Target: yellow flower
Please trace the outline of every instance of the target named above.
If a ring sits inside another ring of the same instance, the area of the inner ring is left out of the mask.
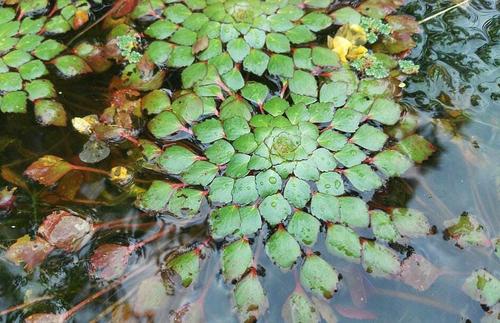
[[[338,54],[339,57],[342,62],[347,62],[346,55],[348,54],[349,50],[352,46],[351,42],[345,38],[340,36],[336,36],[332,38],[328,35],[327,42],[327,46],[331,49]]]
[[[366,44],[367,40],[367,38],[366,33],[362,27],[356,24],[347,24],[343,26],[337,31],[336,36],[339,36],[343,37],[348,40],[354,45],[358,46]]]
[[[365,56],[368,51],[364,46],[352,46],[349,50],[349,51],[347,55],[347,59],[351,61],[357,59],[361,58],[364,56]]]

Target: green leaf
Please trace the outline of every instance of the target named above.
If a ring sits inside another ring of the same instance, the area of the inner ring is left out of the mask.
[[[227,86],[232,90],[236,91],[241,89],[245,84],[245,82],[241,73],[238,67],[235,67],[228,72],[222,75],[222,79]]]
[[[494,276],[487,271],[483,269],[478,269],[471,273],[471,274],[466,280],[463,286],[462,285],[462,290],[469,296],[475,300],[487,306],[493,306],[500,301],[500,281]]]
[[[190,124],[200,118],[203,113],[203,101],[196,94],[192,93],[188,93],[177,98],[172,104],[172,111],[178,118],[182,122]]]
[[[382,186],[382,182],[379,176],[373,171],[371,167],[365,164],[360,164],[345,170],[344,174],[351,183],[357,190],[362,191],[369,191],[377,189]]]
[[[370,223],[373,233],[377,239],[383,240],[391,242],[396,242],[400,237],[399,233],[390,218],[388,214],[382,211],[378,210],[371,210],[370,213]]]
[[[347,108],[349,108],[357,111],[364,114],[368,114],[368,110],[369,110],[374,100],[372,97],[364,95],[363,93],[354,93],[354,94],[350,96],[345,106]]]
[[[347,140],[345,136],[335,131],[331,130],[327,130],[323,132],[322,132],[320,136],[318,137],[317,141],[320,146],[330,150],[333,151],[338,151],[342,149],[346,144]]]
[[[269,74],[283,77],[288,78],[292,77],[294,72],[294,64],[292,59],[288,56],[280,54],[272,54],[269,60],[268,69]]]
[[[260,49],[264,46],[266,38],[266,36],[265,32],[259,29],[257,29],[251,28],[244,36],[244,38],[247,43],[250,47]]]
[[[138,197],[136,201],[135,205],[141,209],[147,211],[152,211],[157,212],[161,211],[165,209],[170,198],[175,192],[175,188],[169,183],[158,180],[154,180],[148,190]]]
[[[225,134],[227,139],[232,141],[245,134],[250,133],[251,130],[247,122],[244,118],[240,117],[234,117],[224,120],[223,126]]]
[[[225,175],[230,176],[228,177],[238,178],[246,176],[249,173],[248,164],[251,156],[243,154],[237,153],[231,157],[226,169]]]
[[[337,196],[344,194],[345,191],[343,181],[341,177],[338,173],[332,172],[321,173],[319,179],[316,183],[317,188],[319,192],[326,194]]]
[[[308,109],[307,109],[305,104],[301,103],[297,104],[295,104],[287,109],[285,113],[290,122],[295,125],[309,120],[310,116]]]
[[[84,60],[77,56],[73,55],[64,55],[66,56],[61,56],[55,59],[54,62],[55,67],[59,70],[60,73],[67,77],[71,77],[92,72],[92,70],[88,64]]]
[[[375,276],[388,277],[397,275],[400,271],[400,263],[397,255],[394,251],[375,242],[371,241],[363,241],[362,246],[362,264],[364,269],[369,273]]]
[[[144,33],[148,36],[157,39],[162,40],[167,38],[173,34],[177,29],[177,25],[167,20],[158,20],[153,23],[147,27]]]
[[[341,108],[336,111],[333,118],[332,123],[332,127],[337,130],[350,133],[355,132],[358,128],[359,124],[363,118],[362,114],[354,110],[345,108]]]
[[[252,153],[256,149],[258,145],[256,141],[253,133],[247,133],[237,138],[233,143],[234,148],[239,152],[243,153],[248,154]],[[248,167],[250,168],[250,161]],[[257,157],[259,156],[254,156]]]
[[[196,161],[198,156],[188,149],[182,146],[178,145],[174,145],[165,149],[162,155],[157,160],[159,166],[169,174],[180,174],[186,170]]]
[[[330,16],[334,19],[334,23],[337,25],[353,24],[357,24],[359,25],[361,17],[361,14],[359,13],[354,9],[348,6],[337,10],[333,12],[334,13]]]
[[[296,67],[302,69],[308,70],[312,70],[314,67],[312,64],[312,50],[309,48],[297,48],[293,53],[293,59]]]
[[[200,269],[200,258],[196,250],[193,250],[177,255],[167,262],[166,268],[175,272],[180,277],[181,281],[183,287],[188,287],[197,279]]]
[[[13,72],[8,72],[6,73],[0,73],[0,91],[10,92],[13,91],[21,90],[22,88],[22,81],[21,76],[19,73]]]
[[[259,206],[259,210],[263,218],[272,226],[276,225],[286,219],[288,215],[290,215],[292,210],[289,204],[285,198],[279,193],[266,197]]]
[[[306,15],[301,19],[302,23],[308,27],[311,31],[316,32],[317,32],[324,29],[329,27],[330,26],[332,22],[330,17],[322,13],[314,11]]]
[[[6,113],[26,113],[27,109],[26,110],[27,100],[27,96],[26,92],[22,91],[15,91],[13,92],[9,92],[5,94],[0,101],[0,111]]]
[[[271,170],[266,170],[268,171],[257,173],[256,179],[256,183],[258,192],[261,197],[264,198],[270,195],[274,194],[280,190],[282,185],[282,181],[279,175],[275,171]]]
[[[172,51],[170,55],[168,57],[167,66],[174,68],[186,67],[192,64],[195,58],[194,57],[192,52],[192,48],[189,46],[175,46]]]
[[[312,61],[315,65],[319,66],[336,67],[340,67],[340,60],[336,52],[333,51],[328,48],[316,46],[312,48]],[[339,83],[341,82],[337,82],[337,84]]]
[[[394,224],[397,229],[401,235],[411,238],[415,238],[425,236],[431,232],[432,228],[427,219],[423,213],[419,211],[414,209],[400,208],[396,208],[392,210],[391,217]]]
[[[48,72],[43,62],[39,60],[33,60],[19,67],[19,72],[21,76],[24,80],[31,80],[39,78],[47,74],[48,74]]]
[[[159,114],[152,119],[148,124],[148,128],[155,138],[161,139],[165,138],[185,128],[183,126],[177,118],[176,115],[168,111],[164,111]]]
[[[274,97],[273,97],[264,104],[263,109],[267,112],[273,116],[278,116],[284,114],[284,112],[288,109],[289,105],[287,101],[277,96],[276,96]]]
[[[262,222],[260,214],[256,206],[246,206],[240,208],[240,212],[241,224],[239,232],[240,235],[250,235],[258,231],[262,226]]]
[[[24,35],[25,34],[35,34],[39,32],[43,26],[46,20],[46,16],[41,16],[40,18],[34,19],[27,17],[23,19],[22,18],[21,24],[19,28],[19,33]]]
[[[302,179],[305,180],[318,180],[319,178],[319,172],[315,161],[311,159],[310,159],[298,162],[297,163],[294,172],[294,173],[297,177]]]
[[[44,126],[54,126],[65,127],[67,123],[67,118],[66,113],[62,105],[56,101],[50,100],[37,100],[35,103],[34,110],[35,118],[38,123]]]
[[[322,171],[322,172],[334,170],[336,167],[336,162],[333,155],[327,149],[323,148],[319,148],[314,151],[311,157],[312,159],[315,163],[318,170]]]
[[[198,63],[191,65],[186,68],[182,71],[181,76],[183,87],[184,89],[188,89],[193,87],[196,83],[204,79],[207,73],[207,64],[203,63]]]
[[[204,202],[204,192],[195,189],[183,188],[184,189],[177,190],[170,200],[168,206],[168,211],[178,217],[183,218],[187,218],[189,219],[198,214],[202,203]]]
[[[302,180],[295,177],[290,177],[285,187],[284,196],[291,205],[297,208],[304,208],[309,201],[311,197],[311,191],[310,187],[308,183]]]
[[[0,9],[0,24],[2,24],[10,21],[14,19],[16,15],[14,8],[7,7],[3,7],[1,8]]]
[[[268,33],[266,36],[266,45],[267,49],[275,53],[289,53],[290,51],[290,43],[288,39],[285,35],[278,33]]]
[[[377,121],[385,125],[393,125],[398,122],[400,117],[401,111],[400,105],[392,100],[384,98],[378,98],[372,103],[370,111],[368,117],[373,120]]]
[[[197,139],[202,143],[210,143],[219,140],[225,136],[224,130],[220,121],[214,118],[208,119],[200,123],[193,126],[193,131]]]
[[[226,43],[234,39],[235,39],[239,36],[239,32],[236,30],[232,24],[222,24],[221,27],[220,33],[220,37],[223,43]]]
[[[215,210],[210,214],[208,222],[209,222],[211,235],[214,239],[222,239],[237,232],[240,227],[241,222],[239,208],[238,206],[230,205]]]
[[[232,194],[233,196],[233,202],[240,205],[244,205],[252,203],[256,201],[258,197],[258,194],[255,181],[255,176],[248,176],[246,177],[240,178],[236,180],[234,186]]]
[[[276,264],[283,269],[290,269],[294,265],[296,261],[300,256],[301,252],[300,247],[296,240],[280,225],[278,228],[271,236],[267,241],[265,247],[266,253],[271,260]]]
[[[491,245],[491,241],[489,239],[483,226],[478,222],[476,218],[464,212],[459,218],[445,221],[443,225],[447,227],[444,232],[444,237],[447,239],[453,239],[460,248],[468,247],[472,246],[477,247],[487,247]]]
[[[366,155],[355,145],[351,144],[346,144],[341,150],[334,154],[335,159],[346,167],[351,167],[359,164],[366,159]]]
[[[436,151],[435,147],[420,135],[415,134],[401,140],[396,146],[396,149],[407,156],[412,160],[417,163],[421,163],[429,158],[432,153]]]
[[[369,223],[369,219],[368,208],[364,201],[357,197],[346,196],[344,197],[339,197],[338,200],[340,207],[340,220],[344,223],[352,227],[368,227]]]
[[[332,104],[328,103],[314,103],[309,106],[308,109],[310,117],[309,122],[314,123],[322,123],[329,122],[332,120],[334,113],[334,108]]]
[[[293,24],[287,16],[282,14],[273,14],[268,17],[270,24],[271,29],[276,32],[284,32],[292,28]]]
[[[297,323],[307,322],[309,323],[320,322],[319,313],[303,291],[297,288],[287,299],[284,304],[282,310],[282,317],[284,322]]]
[[[244,70],[254,74],[260,76],[266,71],[269,61],[269,57],[265,53],[261,51],[256,49],[252,49],[246,58],[244,59],[243,64]]]
[[[43,42],[38,46],[36,48],[33,53],[33,55],[42,60],[43,60],[47,61],[52,59],[62,52],[62,51],[67,47],[62,44],[54,40],[50,39]]]
[[[382,149],[388,137],[387,135],[380,130],[370,125],[364,124],[358,129],[351,139],[351,143],[352,142],[366,149],[373,151],[377,151]]]
[[[197,34],[193,31],[189,29],[181,27],[169,38],[169,41],[178,45],[191,46],[196,42],[197,38]]]
[[[327,194],[321,193],[316,193],[312,195],[311,204],[311,213],[317,218],[321,220],[335,222],[340,220],[339,202],[337,198],[333,196]]]
[[[328,299],[332,297],[337,288],[338,280],[338,273],[324,260],[315,254],[311,254],[306,256],[305,260],[300,272],[300,281],[302,285],[316,295],[324,297]]]
[[[235,117],[239,117],[243,118],[248,122],[252,117],[251,113],[252,109],[246,100],[239,99],[237,98],[231,97],[226,99],[221,106],[221,110],[219,118],[222,120],[224,120]]]
[[[305,212],[301,211],[296,211],[293,215],[287,226],[287,230],[292,236],[300,242],[308,246],[311,246],[315,244],[319,233],[320,226],[320,222],[316,218],[309,214]]]
[[[287,31],[285,34],[292,44],[302,44],[310,42],[315,40],[316,38],[315,34],[310,31],[307,27],[302,25],[298,25]]]
[[[240,239],[233,242],[225,246],[222,251],[222,272],[224,277],[226,281],[232,281],[240,278],[251,264],[253,258],[251,249],[248,240],[244,239]]]
[[[153,90],[145,95],[142,99],[141,103],[142,109],[147,111],[149,115],[150,114],[157,114],[169,109],[171,105],[170,99],[168,95],[165,91],[161,90]]]
[[[46,80],[38,79],[40,80],[34,80],[30,82],[25,85],[25,89],[28,94],[28,96],[31,101],[35,101],[36,99],[47,98],[52,98],[56,97],[56,92],[53,85],[50,81]]]
[[[320,90],[320,102],[332,102],[334,107],[339,107],[344,105],[347,99],[347,83],[343,82],[330,82],[323,85]]]
[[[28,62],[32,59],[31,55],[25,51],[21,50],[15,50],[11,51],[2,57],[3,62],[8,66],[13,68],[17,68],[24,64]]]
[[[174,23],[178,24],[183,22],[192,14],[191,12],[185,5],[177,3],[169,6],[168,5],[164,12],[165,17]]]
[[[339,224],[333,224],[328,226],[327,236],[325,241],[327,249],[332,254],[350,261],[359,263],[361,256],[361,244],[359,240],[359,236],[350,228]]]
[[[251,270],[243,279],[236,284],[234,291],[235,304],[240,316],[240,320],[243,322],[255,322],[261,314],[265,312],[268,307],[268,300],[255,272]]]
[[[226,163],[230,161],[235,152],[235,151],[231,144],[224,140],[217,140],[205,150],[205,156],[213,163],[221,165]]]
[[[209,192],[209,198],[212,203],[216,203],[225,204],[232,202],[233,198],[232,193],[234,185],[234,179],[227,177],[221,176],[223,177],[216,177],[210,185]]]
[[[314,97],[318,96],[317,95],[318,89],[316,81],[314,77],[310,73],[300,70],[296,70],[292,78],[289,82],[290,91],[296,94]]]
[[[199,185],[206,186],[211,183],[217,174],[219,169],[216,165],[206,161],[198,160],[193,163],[182,175],[182,181],[187,184],[194,185]]]
[[[241,93],[244,98],[258,105],[261,105],[269,94],[269,88],[265,85],[261,83],[251,81],[246,83],[244,87],[241,89]]]
[[[227,43],[227,50],[234,62],[242,62],[247,55],[248,55],[250,51],[250,47],[245,41],[243,38],[237,38],[232,40]]]
[[[170,44],[164,41],[152,41],[148,46],[145,52],[145,54],[152,62],[158,66],[161,66],[165,64],[169,58],[172,52],[174,47]]]

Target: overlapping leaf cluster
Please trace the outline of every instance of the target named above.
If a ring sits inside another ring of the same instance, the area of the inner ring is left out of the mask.
[[[64,0],[57,0],[51,9],[49,1],[38,1],[21,0],[17,1],[9,1],[7,5],[0,7],[0,92],[0,111],[7,113],[26,113],[29,101],[33,102],[35,116],[38,122],[43,125],[65,126],[67,121],[63,106],[55,100],[57,93],[51,81],[45,78],[49,73],[47,65],[52,63],[64,76],[69,77],[86,72],[90,72],[90,68],[80,57],[73,55],[58,56],[67,48],[64,44],[50,38],[79,28],[89,20],[90,2],[83,0],[76,1]]]

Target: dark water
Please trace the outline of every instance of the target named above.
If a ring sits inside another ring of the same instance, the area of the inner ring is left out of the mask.
[[[344,262],[321,249],[323,244],[319,242],[317,246],[325,259],[336,267],[343,277],[338,292],[330,302],[333,308],[356,306],[375,315],[378,322],[454,322],[470,320],[478,323],[484,312],[478,302],[472,300],[460,290],[464,280],[474,269],[485,268],[500,278],[499,260],[492,253],[475,249],[462,250],[442,238],[443,222],[468,211],[486,226],[490,237],[498,236],[500,229],[498,211],[500,192],[499,140],[498,135],[500,111],[499,99],[500,23],[497,5],[492,1],[473,0],[470,4],[427,22],[418,38],[418,45],[411,56],[421,65],[421,74],[408,80],[402,102],[418,116],[419,132],[440,149],[421,167],[411,169],[404,177],[392,180],[385,189],[377,193],[374,200],[384,205],[412,207],[423,211],[439,231],[435,236],[412,240],[411,246],[445,272],[428,291],[419,293],[410,287],[391,280],[374,278],[364,273],[359,265]],[[130,229],[101,234],[77,254],[54,252],[38,271],[29,275],[0,257],[0,310],[23,302],[25,295],[53,295],[52,299],[7,316],[0,317],[0,322],[15,322],[32,313],[63,311],[102,287],[87,278],[87,262],[91,249],[104,242],[131,243],[148,234],[148,230]],[[19,207],[13,214],[0,218],[0,248],[4,249],[21,235],[34,232],[45,215],[58,208],[65,207],[103,221],[137,215],[138,211],[131,206],[131,199],[127,199],[105,182],[96,180],[84,189],[90,200],[94,191],[104,190],[110,205],[76,205],[57,200],[51,204],[36,194],[40,187],[31,186],[31,194],[21,194],[18,200]],[[0,164],[21,173],[30,162],[42,155],[51,153],[63,156],[73,156],[79,152],[85,140],[69,129],[42,129],[34,125],[32,115],[16,116],[0,114],[0,137],[16,139],[0,156]],[[207,322],[231,322],[237,320],[231,309],[231,291],[220,277],[217,251],[213,251],[203,265],[203,269],[193,291],[175,294],[169,309],[191,300],[208,287],[205,306]],[[92,79],[61,84],[62,99],[71,116],[80,116],[102,110],[106,99],[101,93],[105,93],[108,79]],[[270,307],[262,322],[281,322],[281,306],[294,287],[294,272],[282,273],[262,252],[258,262],[262,267],[262,285],[268,293]],[[204,240],[207,236],[205,224],[199,224],[182,230],[159,243],[145,248],[134,254],[130,267],[148,264],[157,269],[167,254],[177,247]],[[137,282],[146,276],[128,282],[78,313],[73,320],[77,322],[88,322],[116,301],[133,293]],[[452,5],[447,1],[410,1],[402,10],[421,19]],[[106,168],[136,157],[116,152],[98,167]],[[166,321],[168,310],[158,317],[158,321]],[[150,222],[154,219],[140,218],[137,222]],[[351,321],[337,313],[339,321]]]

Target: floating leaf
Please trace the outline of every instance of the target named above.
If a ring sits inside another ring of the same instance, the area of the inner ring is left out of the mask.
[[[496,277],[492,275],[487,271],[483,269],[479,269],[471,273],[471,274],[466,280],[463,286],[462,285],[462,290],[469,296],[475,300],[487,306],[492,306],[496,304],[500,301],[500,281]]]
[[[348,133],[355,132],[358,128],[359,124],[363,118],[363,114],[351,109],[343,108],[337,110],[334,115],[332,122],[332,127],[337,130],[344,132],[350,132]]]
[[[9,247],[5,253],[5,258],[14,263],[18,265],[23,264],[25,269],[28,271],[32,270],[37,266],[43,262],[48,255],[54,248],[53,246],[43,239],[36,237],[33,241],[28,235],[24,235],[16,240],[16,242]]]
[[[314,294],[324,297],[328,299],[332,297],[337,288],[338,280],[338,273],[324,260],[315,254],[311,254],[306,256],[304,263],[300,271],[300,281],[303,286],[308,289]]]
[[[353,230],[348,227],[338,224],[333,225],[329,225],[325,242],[328,251],[335,255],[346,259],[350,261],[359,262],[361,257],[361,245],[359,241],[359,237]]]
[[[210,214],[209,219],[209,223],[211,232],[211,236],[215,239],[221,239],[229,235],[236,233],[240,226],[241,222],[239,208],[231,205],[232,206],[226,206],[215,210]]]
[[[376,155],[373,159],[373,164],[383,173],[388,176],[392,177],[396,176],[400,176],[413,165],[406,157],[397,151],[393,150],[385,150]]]
[[[72,170],[72,166],[61,158],[56,156],[50,155],[46,155],[34,162],[28,167],[24,173],[27,176],[31,179],[40,183],[46,186],[49,186],[54,184],[66,174]]]
[[[168,297],[167,290],[159,274],[144,279],[139,283],[137,291],[134,294],[134,298],[132,302],[133,306],[133,311],[136,315],[145,316],[153,316],[166,304]]]
[[[27,103],[27,96],[26,92],[22,91],[15,91],[13,92],[9,92],[5,94],[0,101],[0,111],[7,113],[26,113],[27,109],[26,107]]]
[[[167,260],[165,267],[167,272],[171,270],[180,277],[182,286],[184,287],[188,287],[197,279],[200,269],[200,257],[198,248],[197,249],[174,255],[171,259]]]
[[[219,169],[216,165],[206,161],[198,160],[193,163],[182,175],[182,181],[187,184],[194,185],[199,185],[206,186],[210,184],[217,174]]]
[[[364,124],[358,129],[351,139],[351,142],[356,144],[366,149],[373,151],[378,151],[382,149],[388,137],[388,136],[378,129],[370,125]]]
[[[345,192],[343,180],[339,174],[334,172],[325,172],[320,175],[319,179],[316,183],[317,188],[320,193],[322,193],[336,196],[341,195]]]
[[[290,91],[296,94],[315,97],[317,96],[317,92],[318,90],[316,81],[314,77],[309,73],[300,70],[296,70],[293,76],[289,82]]]
[[[174,145],[167,148],[161,155],[157,160],[158,164],[162,169],[171,174],[179,174],[185,171],[196,161],[198,156],[188,149],[182,146],[178,145]]]
[[[59,71],[66,77],[72,77],[83,74],[92,72],[92,70],[88,64],[81,58],[77,56],[73,55],[66,55],[58,57],[54,60],[54,64]]]
[[[209,194],[209,198],[212,202],[217,203],[230,203],[233,199],[232,193],[234,185],[234,179],[227,177],[216,177],[210,185]]]
[[[285,198],[279,193],[266,197],[259,206],[259,210],[263,218],[272,226],[276,225],[282,221],[286,219],[287,216],[291,214],[291,208],[289,204]]]
[[[160,139],[165,138],[173,134],[178,131],[185,129],[182,124],[178,119],[174,113],[168,111],[164,111],[159,114],[152,119],[148,124],[148,129],[155,137]]]
[[[243,279],[236,284],[234,291],[234,298],[236,307],[243,322],[249,322],[256,321],[259,316],[267,310],[268,306],[268,300],[256,274],[255,271],[250,271]]]
[[[316,242],[320,227],[320,222],[316,218],[309,214],[301,211],[296,211],[287,225],[287,229],[290,234],[296,239],[300,242],[308,246],[313,246]]]
[[[338,199],[335,197],[327,194],[321,193],[316,193],[312,195],[311,204],[311,213],[316,217],[321,220],[335,222],[340,220],[339,205]]]
[[[176,191],[174,195],[171,198],[168,204],[168,211],[177,217],[191,219],[193,216],[198,214],[201,206],[204,201],[205,201],[204,197],[205,195],[203,191],[196,190],[194,189],[184,188]]]
[[[352,227],[368,227],[369,221],[368,207],[364,201],[357,197],[348,196],[338,197],[338,202],[340,206],[340,217],[341,221],[347,224]]]
[[[406,284],[414,288],[419,291],[424,291],[428,289],[435,281],[440,275],[441,271],[437,268],[428,260],[419,254],[414,253],[404,260],[401,265],[400,279]]]
[[[391,242],[397,241],[400,237],[399,233],[390,218],[388,214],[382,211],[378,210],[371,210],[370,213],[370,223],[372,230],[374,234],[377,239],[385,240]]]
[[[94,277],[108,281],[116,279],[122,276],[126,269],[131,251],[128,246],[126,246],[115,244],[104,244],[95,249],[90,259],[90,272]]]
[[[300,247],[296,240],[285,230],[283,226],[279,225],[277,230],[273,233],[267,241],[265,248],[267,254],[271,260],[283,269],[290,269],[295,263],[297,259],[301,255]]]
[[[264,198],[268,196],[276,193],[280,190],[282,186],[282,182],[281,178],[275,171],[271,170],[267,170],[267,171],[259,173],[256,177],[256,183],[258,192],[260,196]]]
[[[478,222],[476,218],[472,216],[467,213],[463,213],[458,219],[445,221],[444,224],[446,227],[444,234],[445,238],[448,239],[450,238],[454,240],[458,246],[462,248],[470,246],[474,246],[487,247],[491,245],[491,243],[487,235],[483,226]]]
[[[212,162],[216,164],[224,164],[230,161],[235,152],[235,151],[231,144],[224,140],[218,140],[210,146],[205,150],[205,156]]]
[[[248,204],[252,203],[256,201],[258,197],[258,195],[255,176],[249,176],[241,178],[236,180],[234,186],[232,194],[233,198],[233,202],[242,205]]]
[[[423,213],[417,210],[413,209],[399,208],[395,208],[392,212],[391,217],[394,224],[396,228],[402,236],[405,236],[411,238],[421,237],[430,234],[431,230],[432,230],[428,220]]]
[[[382,186],[382,183],[379,177],[371,168],[371,167],[365,164],[360,164],[345,170],[344,174],[354,187],[360,191],[368,191],[376,189]]]
[[[390,249],[372,241],[363,241],[362,246],[362,264],[364,269],[369,273],[375,276],[389,277],[399,274],[400,270],[400,263],[396,253]]]
[[[151,185],[146,192],[138,197],[136,201],[136,206],[143,210],[159,212],[165,209],[169,200],[175,191],[175,186],[169,183],[162,181],[154,180]]]
[[[245,70],[254,74],[260,76],[266,71],[269,61],[269,57],[265,53],[261,51],[253,48],[243,61],[243,66]]]
[[[227,281],[231,281],[240,278],[245,272],[252,262],[252,252],[248,240],[244,239],[240,239],[225,246],[222,251],[222,270],[224,277]]]
[[[319,314],[305,293],[301,290],[296,289],[287,299],[284,304],[282,310],[282,317],[285,322],[297,323],[302,322],[307,322],[311,323],[320,321]]]
[[[66,211],[55,211],[46,217],[41,225],[38,229],[38,234],[54,247],[71,252],[77,251],[90,240],[93,235],[94,229],[91,223],[86,220],[74,215],[73,215]]]
[[[302,180],[295,177],[291,177],[288,181],[285,187],[284,193],[284,197],[289,201],[291,205],[297,208],[303,208],[309,201],[311,197],[311,190],[308,183]]]
[[[415,134],[405,138],[399,142],[396,146],[397,150],[409,157],[412,160],[417,163],[421,163],[425,160],[427,160],[432,153],[436,151],[436,148],[424,138],[420,136]]]
[[[52,100],[37,100],[35,103],[34,111],[37,122],[44,126],[50,126],[48,125],[56,126],[65,127],[67,123],[67,118],[65,110],[61,104]]]

